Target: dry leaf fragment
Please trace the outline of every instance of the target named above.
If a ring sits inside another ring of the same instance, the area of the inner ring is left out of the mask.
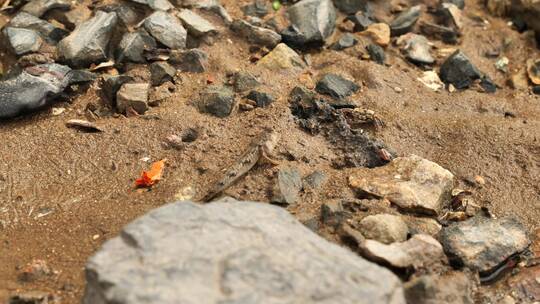
[[[165,159],[153,163],[151,167],[150,171],[143,171],[141,177],[142,178],[137,179],[135,183],[137,187],[150,187],[157,183],[160,179],[161,179],[166,160]]]

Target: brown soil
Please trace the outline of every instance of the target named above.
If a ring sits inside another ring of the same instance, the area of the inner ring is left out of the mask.
[[[104,241],[115,236],[124,224],[152,209],[174,200],[177,193],[189,185],[202,194],[226,164],[232,163],[254,137],[265,127],[273,127],[283,134],[276,152],[284,165],[296,166],[305,174],[322,169],[330,178],[323,188],[304,198],[298,206],[290,209],[301,221],[318,216],[320,205],[329,198],[353,196],[347,185],[346,179],[350,170],[336,170],[331,166],[336,150],[321,136],[311,136],[299,129],[289,111],[287,96],[293,87],[305,81],[306,75],[268,72],[249,63],[249,45],[222,26],[222,37],[212,46],[202,46],[211,58],[210,70],[205,74],[183,75],[174,97],[151,110],[147,116],[134,118],[102,118],[97,121],[107,132],[90,134],[66,128],[65,121],[82,117],[86,106],[99,100],[97,84],[68,103],[55,104],[68,110],[57,117],[48,110],[5,123],[0,128],[0,279],[0,303],[16,292],[35,290],[51,292],[61,297],[63,303],[79,303],[84,290],[84,264]],[[489,17],[479,5],[468,0],[466,11],[468,15],[477,14],[490,21],[488,26],[466,17],[463,41],[460,46],[480,69],[492,77],[502,88],[495,94],[486,94],[474,89],[455,93],[430,91],[415,79],[421,75],[421,69],[406,62],[393,45],[387,49],[388,67],[360,60],[361,45],[343,52],[328,51],[311,53],[313,81],[325,72],[334,71],[364,84],[362,90],[354,98],[362,107],[374,110],[387,125],[373,134],[401,155],[416,154],[440,164],[456,174],[462,187],[469,188],[464,179],[479,175],[487,181],[485,186],[474,189],[475,199],[498,215],[518,215],[531,230],[540,227],[540,99],[528,92],[511,90],[505,83],[507,76],[494,69],[494,60],[484,57],[485,51],[501,45],[503,39],[511,40],[511,45],[502,53],[510,59],[510,72],[522,67],[526,59],[539,56],[530,33],[520,34],[510,28],[503,19]],[[271,108],[236,113],[225,120],[200,114],[192,104],[211,74],[219,84],[225,80],[226,71],[245,70],[260,76],[267,88],[280,98]],[[276,168],[262,166],[255,169],[226,192],[231,197],[267,202]],[[168,162],[163,180],[149,191],[134,190],[134,179],[151,164],[140,160],[146,157],[153,161],[166,158]],[[20,268],[33,259],[43,259],[57,272],[50,277],[30,283],[19,280]],[[182,151],[164,148],[163,142],[170,134],[180,134],[189,128],[197,128],[202,135]],[[222,1],[234,17],[241,17],[239,7],[249,1]],[[507,292],[506,284],[500,283],[500,293]],[[439,48],[457,48],[437,42]],[[214,22],[221,25],[217,18],[211,17]]]

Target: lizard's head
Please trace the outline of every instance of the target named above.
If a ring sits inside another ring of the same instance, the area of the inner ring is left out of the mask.
[[[263,147],[266,151],[270,152],[274,150],[278,143],[280,138],[280,134],[278,132],[274,131],[270,131],[267,136],[267,140],[264,142]]]

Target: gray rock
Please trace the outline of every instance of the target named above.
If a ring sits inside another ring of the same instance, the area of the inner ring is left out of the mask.
[[[207,35],[213,35],[217,34],[217,30],[212,23],[211,23],[191,10],[183,9],[177,15],[186,29],[190,35],[197,37],[201,37]]]
[[[229,89],[224,87],[214,86],[210,86],[202,93],[198,105],[199,111],[204,113],[208,113],[221,118],[227,117],[231,114],[237,103],[233,92]]]
[[[463,266],[467,267],[482,274],[490,273],[509,257],[526,249],[530,243],[526,228],[515,218],[509,217],[497,219],[493,219],[477,216],[465,221],[454,223],[443,229],[440,235],[440,239],[451,262]]]
[[[235,91],[238,92],[244,92],[255,88],[261,85],[260,83],[255,76],[248,72],[236,72],[232,77],[232,83]]]
[[[465,1],[463,0],[443,0],[442,3],[451,3],[455,5],[460,9],[463,10],[465,6]]]
[[[265,92],[257,91],[254,90],[249,93],[246,98],[255,102],[257,106],[262,108],[267,107],[275,101],[275,98],[270,94]]]
[[[206,71],[208,64],[208,56],[203,50],[197,49],[191,49],[184,51],[178,51],[171,53],[171,56],[169,60],[171,63],[178,64],[181,70],[185,72],[202,73]]]
[[[226,9],[220,4],[218,0],[184,0],[182,4],[186,7],[192,7],[201,9],[209,11],[214,13],[220,16],[224,20],[226,24],[229,24],[233,21]]]
[[[327,178],[326,174],[324,172],[317,170],[305,177],[303,180],[304,185],[308,188],[315,189],[320,187],[326,182]]]
[[[149,67],[151,74],[151,81],[153,86],[158,86],[168,81],[173,81],[177,71],[174,67],[165,62],[153,62]]]
[[[458,89],[464,89],[470,87],[474,80],[482,78],[481,72],[477,69],[466,55],[461,51],[461,50],[457,50],[445,60],[441,66],[440,71],[440,77],[442,81],[448,84],[452,84]]]
[[[127,61],[139,63],[144,63],[146,61],[143,55],[145,50],[151,50],[156,48],[156,42],[153,37],[143,30],[138,31],[125,34],[119,44],[116,55],[117,59],[117,62],[123,62]]]
[[[27,68],[7,79],[0,82],[0,119],[5,119],[15,117],[28,112],[33,112],[53,102],[55,97],[66,89],[71,82],[70,77],[71,68],[57,64],[45,64]]]
[[[65,37],[69,32],[66,31],[44,20],[38,18],[30,14],[24,12],[20,12],[14,17],[13,17],[9,23],[9,26],[19,28],[31,29],[39,33],[46,42],[55,45],[59,41]]]
[[[186,46],[187,32],[178,19],[174,16],[165,12],[157,11],[144,20],[144,26],[148,33],[149,33],[158,41],[169,48],[174,49],[184,49]]]
[[[82,23],[87,20],[91,18],[92,12],[89,8],[85,5],[80,4],[75,6],[74,8],[68,11],[57,11],[52,14],[52,17],[57,20],[64,25],[66,29],[73,30]]]
[[[26,29],[20,28],[7,27],[2,31],[7,38],[11,47],[16,55],[18,56],[33,52],[35,52],[39,50],[43,42],[39,34],[33,30]]]
[[[341,200],[333,200],[328,202],[323,203],[321,207],[321,220],[324,224],[335,228],[339,226],[348,217],[348,213],[345,210]]]
[[[409,33],[398,37],[397,44],[405,54],[406,58],[412,62],[418,64],[433,64],[436,60],[430,55],[431,46],[425,36]]]
[[[437,215],[441,210],[445,202],[449,200],[450,192],[453,187],[453,176],[451,172],[428,160],[413,155],[409,157],[400,157],[395,159],[386,166],[370,169],[359,168],[350,176],[349,181],[350,186],[356,190],[373,196],[386,198],[392,203],[405,210],[418,213],[432,215]]]
[[[393,36],[399,36],[410,32],[418,20],[422,11],[420,5],[416,5],[398,15],[390,24],[391,34]]]
[[[116,107],[116,96],[118,91],[123,84],[133,81],[132,77],[125,75],[117,75],[113,76],[105,75],[103,81],[103,83],[101,88],[104,96],[107,100],[108,104],[112,106],[112,107]]]
[[[104,61],[108,58],[109,43],[118,19],[115,13],[106,13],[102,11],[97,11],[94,17],[83,23],[78,27],[68,36],[58,43],[58,52],[61,59],[71,65],[77,67],[81,67],[88,66],[93,63],[97,63]]]
[[[439,233],[443,227],[435,219],[426,217],[404,216],[404,219],[408,227],[411,234],[427,234],[436,237]]]
[[[321,94],[325,94],[337,99],[343,99],[351,95],[361,88],[355,83],[335,74],[326,74],[319,80],[316,86],[316,91]]]
[[[151,8],[156,11],[167,11],[172,9],[175,7],[167,0],[130,0],[132,1],[141,4],[149,6]]]
[[[234,32],[241,36],[249,42],[254,44],[268,47],[273,48],[281,42],[281,35],[280,35],[272,30],[257,26],[252,25],[244,20],[238,19],[232,23],[231,28]]]
[[[68,10],[71,6],[69,1],[65,0],[31,0],[26,4],[22,7],[21,11],[28,13],[35,16],[39,18],[44,15],[48,11],[54,9]]]
[[[358,39],[353,35],[349,33],[344,33],[339,39],[339,40],[334,43],[330,48],[334,50],[341,50],[352,47],[358,43]]]
[[[400,216],[388,214],[379,214],[375,215],[371,215],[364,218],[360,223],[360,228],[361,232],[366,238],[375,240],[385,244],[390,244],[396,242],[404,242],[407,238],[408,232],[408,228],[406,224]]]
[[[341,11],[347,14],[354,14],[359,11],[366,12],[369,10],[369,4],[367,0],[334,0],[334,3],[337,8]]]
[[[246,5],[242,7],[242,10],[246,16],[263,17],[267,15],[269,11],[269,8],[268,1],[262,0],[254,0],[253,3]]]
[[[299,46],[304,46],[307,44],[324,44],[325,41],[334,31],[336,23],[336,10],[331,0],[302,0],[290,7],[287,11],[292,26],[282,33],[283,40],[288,43]]]
[[[145,83],[124,83],[120,88],[117,93],[116,98],[116,104],[117,110],[121,113],[126,113],[131,108],[140,114],[144,114],[148,110],[149,84]]]
[[[299,198],[300,191],[302,190],[302,181],[300,172],[295,168],[291,168],[287,167],[279,170],[276,183],[273,190],[273,195],[271,201],[273,203],[287,206],[296,204]]]
[[[383,48],[378,45],[374,44],[370,44],[366,46],[366,49],[371,59],[378,64],[383,65],[384,65],[386,58],[385,53]]]
[[[375,23],[370,17],[363,12],[357,12],[356,14],[348,16],[346,19],[354,23],[354,26],[353,31],[356,32],[360,32],[365,30],[371,25]]]
[[[438,275],[427,275],[416,278],[404,284],[405,290],[405,295],[408,303],[423,304],[473,304],[474,302],[472,296],[474,285],[464,273],[456,272],[442,276]]]
[[[83,304],[178,303],[209,303],[257,303],[280,304],[284,303],[405,304],[401,281],[388,270],[364,260],[348,250],[324,240],[305,227],[284,210],[271,205],[248,202],[218,202],[202,205],[186,202],[179,202],[156,209],[126,226],[119,236],[108,241],[88,262],[86,268],[87,286],[83,300]]]

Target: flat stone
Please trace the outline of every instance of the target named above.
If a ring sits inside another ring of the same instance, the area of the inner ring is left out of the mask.
[[[146,62],[146,61],[143,55],[145,50],[151,50],[156,48],[157,44],[153,37],[143,30],[138,31],[125,34],[119,44],[118,48],[116,52],[117,61],[120,62],[128,61],[131,62],[142,63]]]
[[[335,74],[326,74],[319,80],[316,86],[316,91],[321,94],[325,94],[337,99],[343,99],[353,94],[360,89],[359,85],[340,76]]]
[[[182,9],[177,15],[186,29],[190,35],[197,37],[201,37],[207,35],[214,35],[218,32],[214,25],[199,15],[192,11],[187,9]]]
[[[420,31],[425,35],[431,38],[437,39],[449,44],[456,44],[459,42],[458,39],[459,33],[453,29],[449,27],[444,26],[428,22],[423,21],[419,23]]]
[[[261,84],[255,76],[248,72],[236,72],[232,77],[232,84],[236,92],[243,92],[254,89],[255,88],[261,85]]]
[[[252,25],[244,20],[238,19],[232,23],[231,28],[234,32],[241,36],[249,42],[258,45],[273,48],[281,42],[281,35],[272,30],[265,28],[257,26]]]
[[[259,91],[251,91],[247,96],[246,98],[255,102],[258,108],[259,107],[263,107],[261,108],[267,107],[275,101],[275,97],[268,93]]]
[[[410,61],[416,64],[434,64],[435,60],[430,53],[431,47],[426,37],[419,35],[411,33],[407,33],[407,34],[400,36],[397,41],[397,44],[405,54],[406,58]]]
[[[120,113],[127,113],[128,109],[131,108],[140,114],[144,114],[148,109],[149,84],[145,83],[124,83],[121,87],[117,93],[116,99],[116,103],[117,109]]]
[[[174,7],[168,0],[130,0],[132,1],[141,4],[149,6],[151,8],[156,11],[167,11],[175,8]]]
[[[390,42],[391,35],[390,31],[390,27],[387,24],[383,23],[376,23],[369,25],[366,30],[365,30],[360,33],[361,35],[369,37],[375,43],[383,47],[387,47]]]
[[[334,3],[337,8],[344,13],[349,14],[354,14],[359,11],[365,12],[369,10],[369,2],[366,0],[334,0]]]
[[[427,304],[473,304],[473,291],[474,285],[468,277],[464,273],[458,272],[454,272],[449,274],[441,276],[439,275],[426,275],[415,278],[405,284],[405,295],[408,303]]]
[[[169,60],[171,63],[178,64],[180,69],[185,72],[199,73],[203,73],[207,70],[208,62],[208,55],[203,50],[197,49],[192,49],[184,51],[179,51],[171,53],[171,57]]]
[[[107,60],[108,55],[109,43],[118,19],[115,13],[106,13],[102,11],[97,11],[94,17],[83,23],[78,27],[68,36],[58,43],[58,52],[61,59],[72,66],[79,67],[83,67],[88,66],[93,63],[98,63]]]
[[[334,43],[330,48],[334,50],[341,50],[352,47],[358,43],[358,39],[353,35],[349,33],[344,33],[339,39],[339,40]]]
[[[199,111],[204,113],[208,113],[218,117],[223,118],[229,116],[232,112],[236,105],[236,101],[233,91],[225,87],[214,86],[210,86],[202,93],[198,105]]]
[[[200,303],[202,298],[207,303],[342,303],[405,304],[403,289],[399,279],[389,271],[365,260],[348,250],[322,239],[299,222],[286,211],[278,207],[259,203],[230,201],[201,205],[189,202],[180,202],[155,209],[126,226],[119,236],[108,241],[86,264],[87,287],[82,302],[86,304],[96,304]]]
[[[408,231],[407,225],[400,216],[388,214],[369,215],[362,220],[359,225],[361,232],[367,239],[375,240],[384,244],[390,244],[396,242],[402,242],[407,239]]]
[[[443,82],[454,85],[458,89],[464,89],[470,87],[474,80],[481,78],[481,73],[473,64],[470,60],[464,53],[459,50],[457,50],[452,54],[445,60],[441,66],[440,71],[440,77]]]
[[[357,12],[356,14],[348,16],[346,20],[353,22],[354,26],[353,31],[356,32],[360,32],[366,30],[371,24],[375,23],[370,17],[363,12]]]
[[[297,3],[289,7],[287,11],[291,25],[289,29],[282,33],[283,40],[288,43],[299,46],[304,46],[307,44],[324,44],[325,41],[334,31],[336,23],[336,10],[331,0],[302,0]]]
[[[284,70],[296,68],[304,68],[305,64],[300,56],[293,50],[283,43],[280,43],[269,53],[260,60],[258,61],[257,65],[265,67],[271,70]]]
[[[416,5],[398,15],[390,24],[391,34],[393,36],[399,36],[407,33],[411,31],[418,20],[421,14],[422,10],[420,5]]]
[[[453,177],[452,173],[435,163],[414,155],[407,157],[400,157],[395,159],[386,166],[370,169],[362,168],[356,169],[349,178],[349,184],[354,189],[380,198],[384,197],[394,204],[408,211],[431,215],[437,215],[441,210],[445,201],[449,198],[450,192],[453,186]]]
[[[383,48],[378,45],[374,44],[370,44],[366,46],[366,49],[371,59],[377,63],[381,65],[384,65],[386,58],[385,53]]]
[[[187,32],[178,18],[172,15],[162,11],[157,11],[145,19],[144,23],[144,27],[147,31],[150,34],[158,41],[170,49],[184,49],[186,46]]]
[[[6,36],[14,52],[18,56],[20,56],[28,53],[37,52],[40,48],[43,42],[40,36],[36,31],[27,29],[19,28],[7,27],[3,29],[4,36]]]
[[[116,75],[112,76],[110,75],[105,75],[103,81],[101,88],[103,93],[103,94],[106,99],[108,104],[113,107],[116,107],[116,96],[118,91],[123,84],[133,81],[132,77],[125,75]]]
[[[21,11],[28,13],[35,16],[39,18],[40,17],[50,10],[54,9],[67,10],[71,8],[70,2],[66,0],[31,0],[26,4],[22,7]]]
[[[287,167],[279,170],[276,183],[273,192],[273,196],[271,200],[272,203],[288,206],[289,205],[295,205],[299,198],[299,194],[302,188],[302,181],[300,172],[296,169]]]
[[[9,23],[9,26],[17,28],[21,28],[30,29],[35,31],[39,33],[46,42],[50,44],[55,45],[69,33],[67,31],[55,26],[48,22],[25,12],[20,12],[13,17]]]
[[[482,274],[490,273],[494,270],[509,257],[526,249],[530,243],[526,228],[515,218],[509,217],[493,219],[477,216],[468,220],[451,224],[451,225],[443,229],[440,235],[440,239],[443,246],[451,261],[457,265],[467,267]]]
[[[149,67],[151,74],[151,81],[153,86],[158,86],[168,81],[173,81],[177,71],[174,67],[165,62],[153,62]]]
[[[425,268],[435,265],[439,265],[445,263],[446,259],[441,244],[435,239],[429,235],[417,234],[407,241],[398,243],[398,242],[387,245],[374,240],[366,240],[361,247],[362,254],[367,258],[371,260],[389,265],[396,268],[412,268],[416,269]]]

